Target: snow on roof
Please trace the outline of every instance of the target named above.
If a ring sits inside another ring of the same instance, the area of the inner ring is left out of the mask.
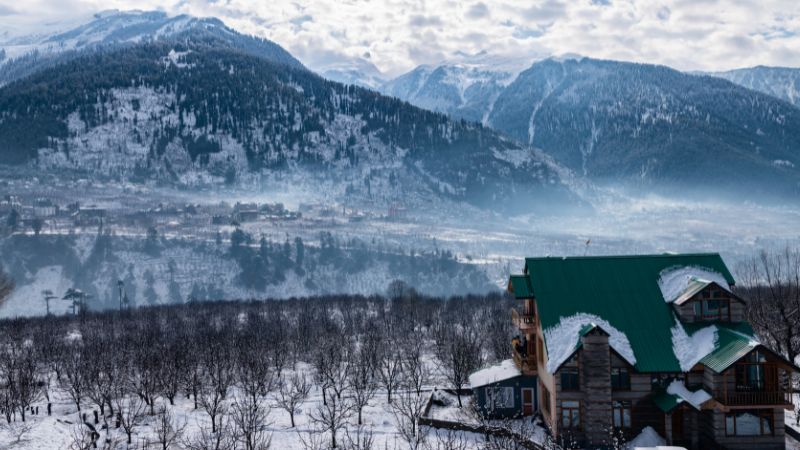
[[[730,290],[730,287],[723,275],[718,272],[707,268],[696,266],[678,266],[664,269],[659,275],[658,284],[665,302],[670,303],[677,299],[680,295],[689,285],[693,281],[701,281],[714,282],[726,290]]]
[[[599,327],[609,335],[609,345],[623,358],[632,365],[636,365],[636,359],[626,334],[620,331],[605,320],[594,314],[579,313],[568,317],[561,317],[558,324],[544,330],[548,359],[546,368],[549,373],[555,373],[560,366],[574,353],[580,341],[580,332],[584,326],[591,325]]]
[[[628,449],[640,449],[651,448],[661,446],[666,444],[665,439],[658,434],[651,426],[646,426],[639,435],[632,439],[628,444]]]
[[[678,380],[674,380],[667,388],[667,393],[673,395],[679,396],[681,400],[691,404],[694,408],[699,410],[701,405],[713,397],[709,393],[702,389],[692,392],[687,389],[682,381]]]
[[[474,372],[469,377],[469,382],[471,387],[474,388],[488,385],[516,377],[521,375],[521,371],[517,367],[513,360],[509,359],[503,361],[499,364]]]
[[[673,352],[683,371],[687,372],[704,357],[713,352],[716,348],[718,337],[718,330],[716,326],[710,325],[697,331],[691,336],[689,336],[681,323],[676,318],[676,325],[671,329],[672,335]]]

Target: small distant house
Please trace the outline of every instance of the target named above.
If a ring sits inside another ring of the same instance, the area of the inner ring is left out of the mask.
[[[512,311],[512,320],[519,333],[510,349],[517,372],[506,361],[499,367],[477,372],[471,377],[478,407],[490,415],[508,416],[539,413],[554,437],[592,448],[608,446],[610,430],[631,438],[649,427],[665,438],[668,444],[693,449],[784,449],[784,410],[792,408],[790,379],[800,368],[760,342],[745,317],[745,302],[732,290],[735,281],[719,254],[666,254],[625,256],[526,258],[522,274],[509,277],[508,291],[517,298],[520,306]],[[529,398],[535,399],[531,409]]]
[[[40,218],[51,217],[56,216],[59,210],[58,207],[52,200],[45,198],[39,198],[34,201],[33,206],[33,216]]]
[[[509,359],[499,364],[476,372],[470,375],[469,380],[477,406],[480,405],[480,412],[485,416],[492,419],[511,418],[532,414],[536,409],[536,378],[525,376],[513,360]]]
[[[72,216],[77,226],[96,226],[102,224],[106,216],[106,211],[104,208],[94,207],[82,207],[75,211]]]

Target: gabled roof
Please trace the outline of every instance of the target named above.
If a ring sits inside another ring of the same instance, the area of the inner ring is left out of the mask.
[[[671,305],[665,301],[659,286],[659,275],[666,269],[683,266],[705,268],[723,275],[728,284],[734,284],[734,280],[719,254],[677,254],[588,257],[559,257],[527,258],[525,266],[533,296],[537,299],[537,308],[545,336],[548,329],[558,326],[562,318],[583,314],[600,317],[625,336],[630,343],[635,362],[634,367],[641,372],[681,372],[681,366],[673,351],[672,330],[676,322]],[[549,355],[551,346],[545,337]]]
[[[761,344],[755,339],[753,329],[746,323],[731,324],[717,323],[717,342],[714,351],[701,359],[700,363],[708,367],[718,373],[722,372]],[[684,326],[688,331],[700,328],[704,324],[685,324]]]
[[[499,364],[488,367],[477,371],[469,375],[470,388],[476,388],[489,385],[517,377],[523,375],[512,359],[503,361]]]
[[[669,303],[681,303],[686,301],[693,295],[702,290],[706,287],[713,284],[729,292],[732,282],[721,273],[712,269],[706,267],[690,266],[674,266],[663,270],[659,275],[658,283],[664,300]]]
[[[721,373],[755,349],[760,348],[772,354],[783,361],[794,369],[800,371],[798,367],[781,355],[764,346],[758,341],[750,324],[744,323],[716,323],[718,339],[714,351],[702,358],[699,362],[713,370],[717,373]],[[702,324],[684,324],[685,329],[702,327]]]

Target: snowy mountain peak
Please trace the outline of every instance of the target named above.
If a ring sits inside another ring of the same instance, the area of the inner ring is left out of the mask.
[[[372,89],[377,89],[386,81],[384,75],[374,64],[367,60],[362,58],[358,58],[352,61],[337,63],[322,67],[317,69],[318,73],[325,78],[345,84],[355,85]]]
[[[725,79],[741,86],[767,94],[788,102],[796,106],[800,107],[800,68],[761,66],[739,69],[724,72],[708,73],[709,75]]]
[[[382,85],[380,89],[383,93],[397,97],[422,107],[472,121],[485,123],[487,116],[500,92],[515,80],[520,73],[529,67],[535,58],[525,58],[496,55],[483,51],[472,54],[458,51],[450,58],[433,65],[422,65]]]
[[[14,80],[22,78],[37,71],[66,61],[87,52],[110,50],[122,46],[171,39],[182,40],[193,39],[202,41],[209,45],[220,45],[298,68],[303,68],[302,64],[279,46],[271,41],[241,34],[230,28],[217,18],[201,18],[183,14],[171,16],[161,11],[128,11],[108,10],[88,17],[80,23],[54,24],[48,27],[48,31],[24,36],[10,37],[0,43],[0,64],[0,86]]]

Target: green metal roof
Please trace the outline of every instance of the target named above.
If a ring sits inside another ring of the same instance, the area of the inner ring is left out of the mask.
[[[660,409],[665,413],[669,413],[671,411],[676,407],[682,403],[682,399],[676,395],[667,393],[667,392],[662,390],[662,391],[658,393],[653,396],[653,400],[656,405]]]
[[[525,267],[533,294],[536,298],[543,330],[557,325],[562,317],[567,317],[580,313],[585,313],[597,315],[625,334],[630,342],[636,361],[635,368],[641,372],[681,372],[681,367],[673,352],[671,329],[675,324],[675,316],[670,304],[665,302],[658,284],[660,273],[666,268],[686,266],[704,267],[722,274],[730,284],[734,285],[734,280],[719,254],[664,254],[658,255],[609,256],[603,257],[559,257],[527,258]]]
[[[700,360],[700,363],[710,368],[716,372],[720,373],[728,368],[734,363],[746,355],[751,351],[760,345],[754,335],[752,328],[747,323],[727,324],[717,323],[718,334],[718,339],[716,347],[714,351]],[[690,327],[696,329],[703,326],[703,324],[686,324],[685,327],[688,333],[693,332]]]
[[[514,294],[516,299],[528,298],[534,297],[533,296],[528,277],[524,275],[511,275],[509,282],[511,288]]]

